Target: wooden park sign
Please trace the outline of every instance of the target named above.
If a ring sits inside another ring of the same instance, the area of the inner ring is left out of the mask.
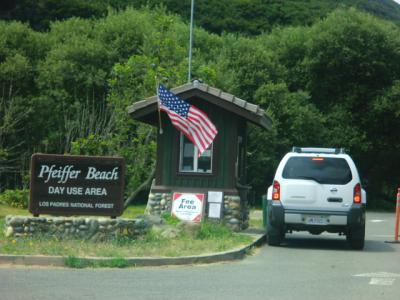
[[[93,215],[110,216],[115,217],[121,215],[123,211],[123,199],[125,168],[125,162],[123,158],[111,157],[80,156],[42,154],[33,154],[31,160],[30,193],[29,210],[33,215],[46,214],[69,216],[70,215]]]

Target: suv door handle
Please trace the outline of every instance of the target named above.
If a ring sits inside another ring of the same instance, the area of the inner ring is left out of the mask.
[[[338,191],[337,188],[331,188],[330,191],[333,192],[337,192]]]

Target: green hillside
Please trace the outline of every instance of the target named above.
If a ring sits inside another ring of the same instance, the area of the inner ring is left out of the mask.
[[[310,25],[316,21],[324,17],[329,13],[338,8],[354,7],[377,16],[394,22],[400,26],[400,6],[391,0],[340,0],[338,1],[328,0],[231,0],[210,0],[206,1],[195,1],[196,9],[196,24],[214,33],[231,32],[253,35],[270,31],[273,27],[293,25],[296,26]],[[130,2],[137,7],[146,4],[153,6],[161,3],[166,6],[169,10],[180,15],[187,20],[190,13],[190,0],[185,1],[177,0],[139,0],[137,1],[118,1],[121,2]]]
[[[268,32],[274,27],[292,25],[298,26],[309,25],[322,18],[335,9],[339,8],[354,7],[400,25],[400,6],[391,0],[343,0],[339,1],[327,0],[314,0],[310,1],[302,0],[209,0],[207,1],[195,1],[196,11],[196,24],[213,33],[231,32],[252,35]],[[47,29],[51,21],[64,19],[74,16],[86,18],[97,18],[107,15],[109,6],[115,9],[124,9],[128,6],[139,8],[146,5],[152,8],[161,5],[165,6],[168,11],[178,14],[185,20],[189,19],[191,0],[94,0],[90,1],[78,0],[4,0],[0,7],[0,18],[8,20],[18,20],[30,23],[34,29]]]

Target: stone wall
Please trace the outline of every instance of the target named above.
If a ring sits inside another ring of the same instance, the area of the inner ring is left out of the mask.
[[[62,238],[77,238],[95,240],[106,240],[121,237],[135,238],[146,233],[151,227],[151,223],[142,218],[132,219],[124,219],[120,218],[116,219],[105,218],[63,217],[41,217],[19,216],[7,216],[5,224],[5,235],[8,237],[35,236],[50,236]]]
[[[224,223],[228,225],[232,230],[237,231],[243,230],[249,227],[249,212],[248,205],[242,201],[240,197],[235,195],[224,195],[224,206],[223,215]]]
[[[222,217],[223,222],[229,226],[232,230],[237,231],[243,230],[249,227],[249,209],[247,203],[244,203],[238,195],[225,195],[224,198]],[[149,215],[160,216],[164,213],[171,214],[172,200],[172,193],[156,193],[150,192],[148,201],[145,213]],[[207,215],[207,207],[205,215]]]
[[[160,216],[165,213],[171,214],[172,202],[172,197],[171,193],[156,193],[150,192],[147,205],[146,208],[145,213],[151,215],[156,215]]]

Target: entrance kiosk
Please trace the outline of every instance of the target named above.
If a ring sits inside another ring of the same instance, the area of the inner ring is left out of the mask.
[[[213,143],[199,158],[196,147],[172,125],[166,113],[161,112],[163,133],[157,135],[157,152],[156,173],[149,196],[146,213],[160,215],[164,213],[171,213],[172,203],[174,194],[204,194],[206,199],[211,195],[222,195],[220,200],[221,210],[220,216],[226,224],[235,230],[241,230],[248,227],[248,191],[252,188],[246,185],[246,164],[247,122],[251,122],[265,129],[270,129],[271,121],[259,107],[213,87],[195,81],[172,89],[171,92],[205,112],[217,128],[218,133]],[[129,114],[135,119],[154,126],[158,126],[158,116],[157,95],[135,103],[128,108]],[[203,217],[209,213],[210,203],[206,200],[204,205]],[[218,200],[213,199],[212,204],[213,211]]]

